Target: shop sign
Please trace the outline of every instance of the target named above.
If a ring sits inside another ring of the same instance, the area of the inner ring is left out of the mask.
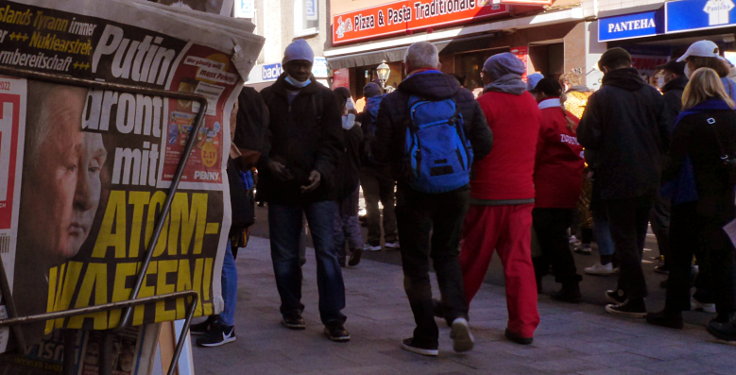
[[[264,81],[276,80],[280,76],[282,72],[282,65],[279,63],[275,63],[273,64],[264,64],[261,69],[262,75],[261,79]]]
[[[734,25],[736,22],[736,5],[733,0],[681,0],[683,1],[666,2],[666,32],[668,33],[725,27]]]
[[[375,38],[394,34],[441,27],[482,19],[509,13],[506,5],[496,4],[491,0],[412,0],[410,1],[400,1],[376,7],[340,14],[333,17],[333,44],[336,45]]]
[[[656,35],[662,33],[663,29],[663,15],[661,10],[650,11],[598,19],[598,41],[603,42]]]
[[[312,74],[317,78],[326,78],[329,76],[327,60],[323,57],[317,56],[314,59],[312,70]]]

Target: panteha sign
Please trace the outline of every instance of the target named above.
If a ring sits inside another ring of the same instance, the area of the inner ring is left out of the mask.
[[[657,35],[663,32],[663,15],[661,10],[650,11],[604,18],[600,19],[598,23],[598,38],[599,42],[605,42],[624,39]]]
[[[333,17],[332,27],[333,35],[333,44],[337,45],[352,42],[376,38],[401,33],[409,33],[413,31],[447,26],[496,16],[509,13],[507,7],[501,4],[496,4],[491,0],[405,0],[371,8],[340,14]]]

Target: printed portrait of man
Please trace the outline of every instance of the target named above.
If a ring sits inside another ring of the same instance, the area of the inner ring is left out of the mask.
[[[99,204],[102,187],[101,172],[107,156],[101,134],[81,131],[81,120],[87,95],[87,89],[34,81],[28,81],[28,104],[19,218],[18,238],[15,263],[13,293],[19,314],[26,315],[45,311],[49,268],[63,263],[77,254],[90,233]]]

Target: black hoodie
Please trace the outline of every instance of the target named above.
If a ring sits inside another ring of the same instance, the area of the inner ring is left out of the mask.
[[[588,103],[577,130],[578,141],[586,148],[586,158],[594,171],[596,184],[600,187],[601,199],[625,199],[654,194],[658,189],[663,157],[669,143],[669,119],[663,97],[657,90],[644,82],[635,69],[627,68],[610,71],[602,80],[603,86],[589,98]]]
[[[406,179],[404,168],[404,155],[406,126],[409,120],[409,108],[408,103],[409,97],[413,95],[432,100],[442,100],[448,98],[454,98],[457,106],[463,116],[466,135],[472,146],[475,160],[479,160],[489,153],[492,145],[492,134],[487,124],[483,113],[471,93],[467,89],[461,88],[455,77],[436,71],[428,71],[411,75],[401,82],[397,90],[385,97],[382,101],[376,123],[377,127],[375,140],[372,145],[374,156],[379,163],[390,163],[396,179],[402,184]]]
[[[684,76],[679,76],[671,80],[665,84],[662,90],[667,108],[668,114],[670,118],[672,127],[677,116],[681,110],[682,104],[682,96],[685,88],[689,80]]]

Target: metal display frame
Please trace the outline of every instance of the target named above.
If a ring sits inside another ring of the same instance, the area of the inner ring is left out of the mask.
[[[110,331],[116,331],[128,325],[132,311],[135,306],[149,304],[165,300],[184,298],[191,298],[184,321],[167,374],[173,375],[178,365],[178,360],[185,342],[188,330],[200,297],[197,291],[189,290],[148,297],[138,297],[153,255],[153,250],[160,235],[189,158],[195,144],[196,136],[200,131],[207,108],[207,99],[201,95],[165,90],[153,89],[52,74],[4,66],[0,66],[0,75],[4,75],[94,89],[103,89],[199,102],[199,107],[194,122],[194,126],[188,135],[186,144],[170,186],[162,209],[155,221],[154,231],[145,252],[145,256],[130,297],[126,300],[99,305],[18,317],[13,295],[10,290],[2,259],[0,259],[0,289],[6,303],[9,318],[0,320],[0,327],[10,326],[14,333],[13,337],[20,348],[26,349],[25,340],[19,326],[23,324],[87,314],[124,308],[122,317],[117,327]],[[108,375],[112,373],[112,362],[109,354],[112,347],[112,340],[103,340],[103,348],[99,366],[101,375]],[[68,374],[71,367],[68,361],[67,345],[65,345],[64,366],[64,373]]]

